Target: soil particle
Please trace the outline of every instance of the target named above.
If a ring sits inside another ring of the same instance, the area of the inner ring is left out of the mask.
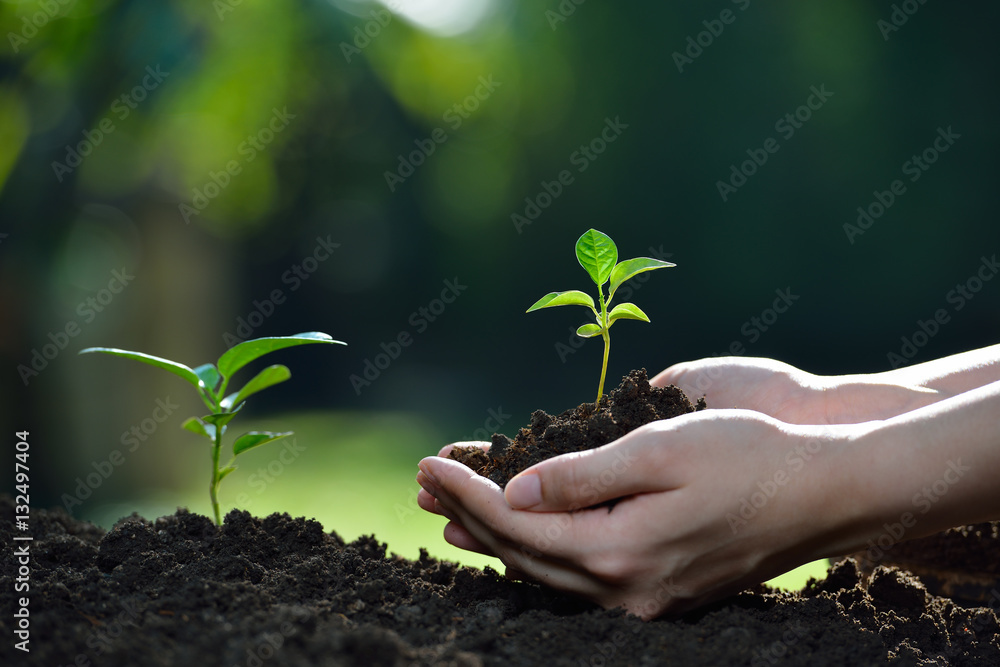
[[[370,536],[346,543],[314,521],[277,514],[258,519],[242,511],[230,512],[222,529],[185,509],[152,522],[132,514],[107,532],[69,517],[61,510],[33,510],[30,585],[31,653],[23,653],[12,646],[15,595],[0,596],[0,630],[9,638],[0,645],[0,665],[234,665],[263,667],[321,665],[451,665],[459,667],[514,665],[897,665],[1000,665],[1000,623],[990,607],[966,608],[927,593],[920,582],[899,569],[880,567],[868,578],[851,558],[834,565],[825,581],[812,582],[798,594],[759,586],[678,619],[644,622],[619,610],[607,610],[535,585],[507,580],[494,571],[465,568],[422,555],[414,561],[386,554],[385,546]],[[12,500],[0,496],[0,587],[12,591],[17,575]]]

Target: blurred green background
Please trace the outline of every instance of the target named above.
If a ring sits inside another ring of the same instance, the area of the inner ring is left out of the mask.
[[[195,365],[216,359],[236,338],[324,330],[350,346],[295,348],[267,358],[290,366],[295,378],[250,402],[245,423],[297,430],[295,458],[282,464],[277,444],[251,453],[221,490],[224,509],[241,504],[257,515],[277,510],[316,518],[348,538],[372,532],[405,556],[418,548],[473,564],[487,561],[446,548],[441,521],[415,509],[415,461],[451,441],[515,432],[537,407],[556,412],[593,398],[602,346],[570,335],[586,318],[570,309],[523,315],[545,291],[588,287],[571,245],[591,225],[613,236],[623,257],[657,254],[679,265],[632,287],[653,325],[623,324],[609,366],[609,385],[636,366],[655,372],[677,361],[727,353],[735,342],[749,355],[772,356],[821,374],[889,370],[893,353],[915,362],[996,342],[1000,281],[973,282],[984,261],[997,253],[998,56],[993,33],[1000,11],[995,3],[786,2],[644,3],[622,6],[580,1],[403,0],[381,4],[349,0],[245,1],[6,0],[0,6],[0,352],[6,372],[0,385],[3,429],[32,432],[32,505],[57,505],[118,448],[125,461],[72,511],[107,525],[136,508],[150,515],[183,505],[207,514],[208,453],[180,424],[199,404],[176,377],[119,359],[74,356],[83,346],[104,345],[141,350]],[[798,297],[786,313],[768,316],[778,289]],[[940,308],[948,315],[932,336],[913,336]]]

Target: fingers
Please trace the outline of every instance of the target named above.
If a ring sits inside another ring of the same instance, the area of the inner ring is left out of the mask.
[[[464,465],[454,460],[437,457],[427,457],[419,462],[418,480],[424,491],[435,498],[434,510],[438,513],[450,512],[449,518],[459,522],[483,544],[490,546],[493,541],[489,539],[489,530],[479,528],[476,524],[485,524],[489,526],[502,526],[508,519],[502,516],[503,511],[511,511],[503,500],[499,487],[488,479],[480,476]]]
[[[515,566],[536,577],[536,572],[524,563],[545,552],[545,557],[556,561],[576,553],[581,543],[593,538],[592,526],[580,516],[562,513],[523,512],[510,508],[498,486],[455,461],[430,456],[420,462],[425,488],[418,499],[421,507],[449,517],[458,523],[476,540],[509,566]],[[426,493],[434,495],[435,503],[422,496]]]
[[[623,502],[610,526],[611,517],[604,508],[585,510],[578,512],[525,512],[511,508],[504,500],[499,487],[455,461],[429,456],[420,462],[421,473],[417,476],[423,488],[417,497],[421,507],[453,518],[443,533],[447,542],[460,548],[499,558],[512,578],[535,582],[587,598],[605,606],[617,606],[627,601],[628,595],[621,586],[630,577],[632,556],[616,552],[634,541],[634,534],[626,527],[634,524],[638,515],[651,517],[648,502],[655,494],[636,496]]]
[[[535,465],[511,479],[505,488],[505,499],[510,506],[516,509],[538,511],[571,511],[595,505],[605,501],[634,494],[669,490],[679,484],[679,477],[676,473],[677,448],[670,445],[669,436],[689,415],[685,415],[666,422],[655,422],[632,432],[617,441],[593,450],[559,456]]]
[[[445,527],[444,532],[444,539],[450,544],[464,550],[480,553],[489,556],[497,556],[492,550],[474,537],[460,524],[454,521],[450,521]]]

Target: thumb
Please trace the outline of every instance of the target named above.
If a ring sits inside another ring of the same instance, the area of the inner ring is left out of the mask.
[[[672,384],[676,384],[678,379],[688,370],[689,362],[678,362],[665,369],[653,377],[649,382],[651,386],[663,387]]]
[[[690,397],[704,395],[711,384],[711,378],[717,377],[716,371],[712,370],[712,375],[708,375],[707,371],[703,366],[699,367],[696,362],[689,361],[676,363],[657,374],[649,382],[652,387],[664,388],[670,385],[676,386]],[[707,378],[708,384],[704,384]],[[692,398],[692,402],[696,399]]]
[[[571,511],[598,504],[607,500],[644,492],[663,491],[673,487],[668,475],[672,448],[662,442],[656,447],[647,446],[652,442],[648,429],[642,428],[632,432],[617,441],[592,450],[561,455],[535,465],[518,474],[508,482],[504,490],[506,502],[514,509],[541,511]]]

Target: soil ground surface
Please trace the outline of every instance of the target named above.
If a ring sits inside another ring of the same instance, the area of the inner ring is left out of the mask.
[[[548,666],[659,665],[1000,665],[1000,625],[991,608],[962,608],[947,598],[931,597],[920,582],[903,571],[879,566],[869,578],[861,575],[853,559],[836,564],[825,579],[795,594],[758,587],[679,619],[645,622],[616,610],[608,611],[530,584],[509,581],[494,572],[460,567],[424,556],[414,561],[386,555],[385,547],[369,536],[347,544],[314,521],[275,514],[262,519],[234,509],[219,529],[206,517],[181,510],[152,522],[132,514],[107,531],[71,518],[62,509],[33,511],[30,568],[30,654],[14,649],[15,579],[19,576],[14,551],[11,498],[0,498],[2,558],[0,628],[5,639],[0,647],[0,664],[61,666],[206,665],[261,667],[321,665],[544,665]],[[1000,608],[1000,592],[992,606]]]
[[[995,521],[953,528],[931,536],[901,542],[884,551],[874,544],[869,550],[855,555],[863,573],[870,573],[878,564],[895,566],[917,575],[931,593],[948,597],[965,606],[976,606],[1000,602],[996,594],[1000,587],[1000,522]]]
[[[110,531],[71,518],[61,509],[31,512],[32,542],[15,542],[14,507],[10,496],[0,497],[0,633],[0,665],[93,666],[211,665],[256,667],[357,665],[545,666],[676,665],[1000,665],[1000,587],[994,586],[970,608],[931,593],[906,570],[847,559],[833,566],[825,579],[792,593],[759,586],[678,619],[642,621],[619,610],[606,610],[533,584],[510,581],[491,570],[465,568],[422,555],[415,561],[391,555],[372,535],[347,543],[314,521],[278,513],[261,519],[234,509],[221,527],[185,510],[151,521],[134,514],[119,521]],[[547,455],[585,449],[614,440],[641,423],[697,410],[677,388],[650,389],[644,371],[635,371],[601,405],[586,404],[553,418],[539,411],[513,441],[495,435],[490,458],[480,450],[479,469],[499,483]],[[917,553],[953,568],[964,563],[996,573],[1000,557],[997,524],[955,530],[937,542],[895,547],[900,557]],[[19,597],[28,597],[30,653],[15,649]],[[28,572],[22,570],[16,550],[29,545]],[[25,577],[31,589],[11,594]]]

